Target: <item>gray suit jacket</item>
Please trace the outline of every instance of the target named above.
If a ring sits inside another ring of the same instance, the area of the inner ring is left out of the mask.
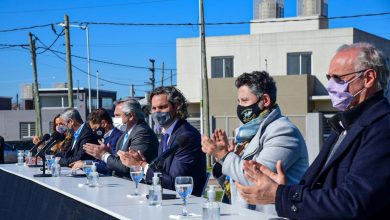
[[[145,157],[148,163],[149,163],[157,156],[158,152],[158,147],[159,143],[156,135],[146,122],[142,120],[139,120],[129,135],[129,137],[124,145],[123,144],[124,138],[126,133],[122,134],[117,143],[117,150],[128,151],[129,147],[135,150],[140,150]],[[118,155],[116,154],[114,155],[110,155],[107,159],[107,168],[112,171],[115,171],[115,175],[120,176],[124,176],[129,177],[129,168],[122,164]]]

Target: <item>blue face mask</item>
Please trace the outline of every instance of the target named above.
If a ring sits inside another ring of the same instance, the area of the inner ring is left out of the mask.
[[[153,114],[152,112],[152,117],[155,123],[156,123],[164,127],[165,126],[170,125],[173,120],[173,119],[169,113],[170,112],[154,112]]]

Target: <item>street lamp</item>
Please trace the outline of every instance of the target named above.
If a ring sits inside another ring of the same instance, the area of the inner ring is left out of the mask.
[[[89,29],[87,25],[69,25],[69,27],[75,27],[80,28],[86,31],[87,49],[87,54],[88,72],[88,105],[89,113],[91,113],[92,106],[91,99],[91,82],[90,65],[90,54],[89,37]],[[65,25],[66,24],[62,23],[57,24],[62,27],[65,27]]]

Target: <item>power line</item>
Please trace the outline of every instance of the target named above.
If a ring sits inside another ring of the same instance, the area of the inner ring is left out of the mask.
[[[390,12],[385,12],[381,13],[373,13],[367,14],[351,15],[343,16],[325,17],[307,18],[303,19],[301,18],[284,20],[280,19],[270,20],[245,21],[233,22],[208,22],[204,25],[237,25],[246,24],[269,23],[279,23],[294,22],[314,20],[320,20],[329,19],[327,20],[339,19],[356,18],[360,17],[381,16],[390,14]],[[120,23],[112,22],[88,22],[82,21],[84,22],[70,22],[73,24],[99,25],[125,26],[199,26],[199,23],[145,23],[123,22],[118,22]]]
[[[37,25],[26,27],[16,28],[10,29],[0,30],[0,33],[9,32],[24,30],[39,28],[45,27],[53,25],[54,24],[44,24],[42,25]]]
[[[61,35],[62,37],[65,29],[62,29],[61,33],[59,34],[57,34],[57,36],[55,40],[53,42],[49,47],[44,49],[45,50],[35,54],[41,54],[51,49],[51,48],[57,41],[60,37]],[[54,32],[54,29],[53,30]]]
[[[99,77],[100,80],[106,82],[113,84],[124,86],[131,86],[131,84],[128,84],[116,82]],[[72,64],[72,67],[76,69],[85,74],[88,74],[88,72]],[[63,61],[66,62],[66,60],[50,49],[47,49],[50,51],[56,56]],[[35,38],[37,40],[44,46],[47,48],[48,48],[37,36],[33,35]],[[142,84],[138,85],[133,85],[138,87],[140,86],[144,86],[147,84],[141,85]],[[93,77],[96,78],[96,76],[92,74],[89,74]]]
[[[390,14],[390,12],[385,12],[381,13],[373,13],[354,15],[328,17],[307,18],[305,19],[292,19],[284,20],[280,19],[263,21],[256,21],[222,22],[208,22],[204,24],[208,26],[225,25],[237,25],[246,24],[267,23],[290,22],[295,22],[313,20],[318,20],[327,19],[329,20],[340,19],[357,18],[362,17],[381,16]],[[145,23],[123,22],[118,23],[114,22],[70,22],[73,24],[97,25],[125,26],[199,26],[199,23]],[[52,23],[50,24],[38,25],[27,27],[16,28],[12,29],[0,30],[0,33],[5,32],[24,30],[43,27],[50,26],[54,24]],[[61,23],[58,22],[53,25]]]

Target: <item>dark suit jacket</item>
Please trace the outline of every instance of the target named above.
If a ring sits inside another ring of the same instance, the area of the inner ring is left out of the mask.
[[[123,133],[123,132],[118,129],[114,127],[111,133],[104,141],[105,145],[107,145],[109,144],[112,151],[112,153],[116,153],[116,146],[117,142]],[[97,159],[98,160],[94,160],[98,163],[96,164],[97,170],[97,172],[104,174],[108,174],[110,171],[106,168],[106,164],[102,161]]]
[[[65,154],[65,156],[60,159],[59,164],[62,166],[67,166],[71,163],[80,160],[94,160],[94,158],[86,153],[83,147],[84,144],[89,143],[98,144],[98,138],[93,132],[91,128],[85,123],[79,135],[73,148],[72,150],[72,145],[70,146],[68,150]]]
[[[356,115],[355,120],[348,123],[348,117],[339,117],[349,126],[345,137],[325,167],[324,165],[332,146],[338,138],[337,132],[333,131],[321,150],[318,156],[303,177],[299,185],[283,186],[278,187],[276,199],[276,208],[278,215],[292,219],[380,219],[389,215],[390,203],[390,106],[387,100],[383,97],[382,92],[380,92],[348,112]]]
[[[180,146],[178,150],[170,156],[166,158],[163,164],[162,171],[149,166],[145,180],[150,183],[154,172],[162,172],[162,187],[168,189],[175,190],[175,178],[178,176],[193,176],[194,186],[192,194],[200,197],[206,180],[206,158],[201,149],[201,137],[199,132],[185,120],[181,120],[179,119],[174,128],[168,144],[168,148],[175,144],[175,140],[180,136],[185,137],[185,141],[182,146]],[[162,147],[160,142],[159,155],[162,153]]]
[[[126,133],[122,134],[117,143],[117,150],[128,151],[129,147],[135,150],[140,150],[145,157],[148,163],[152,160],[157,156],[158,148],[158,140],[156,135],[146,122],[142,120],[139,120],[131,132],[128,139],[122,149],[122,145]],[[115,154],[108,157],[107,162],[107,168],[112,171],[115,171],[115,175],[120,176],[124,176],[129,177],[129,168],[122,164],[119,157]]]

